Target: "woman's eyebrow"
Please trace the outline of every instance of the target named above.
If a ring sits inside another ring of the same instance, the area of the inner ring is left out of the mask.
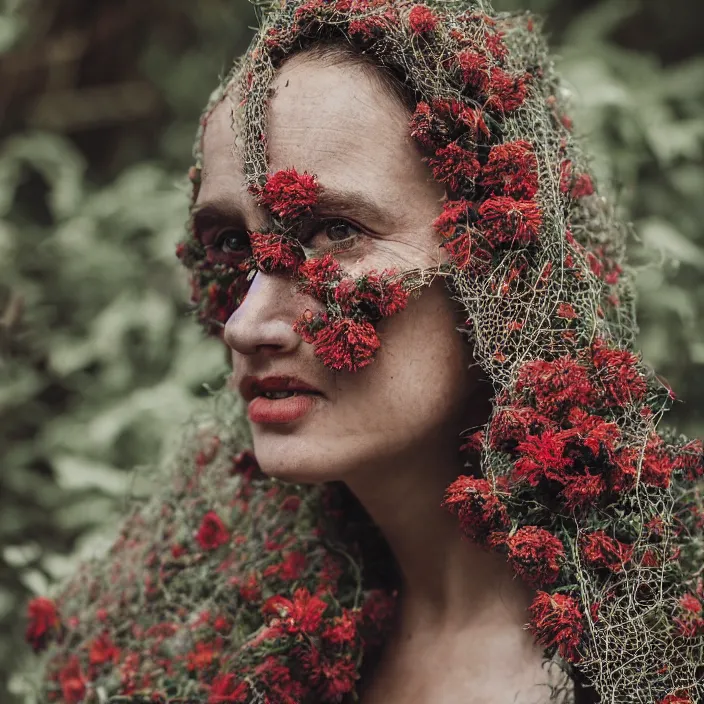
[[[382,208],[365,194],[358,191],[340,191],[323,187],[318,197],[318,201],[315,210],[324,213],[329,211],[334,213],[356,215],[361,219],[376,222],[384,222],[389,218]]]
[[[192,209],[191,214],[192,227],[195,232],[204,233],[207,231],[223,225],[233,226],[245,230],[246,226],[244,215],[237,203],[231,199],[222,197],[196,204]]]

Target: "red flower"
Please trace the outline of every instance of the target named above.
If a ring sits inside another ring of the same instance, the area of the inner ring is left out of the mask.
[[[530,486],[537,487],[542,480],[552,480],[564,484],[569,480],[565,470],[573,466],[573,460],[566,456],[567,443],[571,438],[569,431],[546,429],[539,435],[527,435],[525,439],[518,444],[516,451],[518,458],[515,463],[514,479],[525,480]]]
[[[657,704],[695,704],[691,698],[688,693],[683,690],[679,690],[669,694],[663,699],[658,701]]]
[[[640,481],[649,486],[657,487],[665,489],[669,487],[675,464],[662,440],[656,433],[646,443],[645,448],[630,446],[624,447],[617,453],[612,481],[616,490],[627,490],[633,487],[640,473]]]
[[[310,295],[319,300],[325,302],[327,297],[327,292],[331,285],[341,280],[342,274],[340,265],[330,254],[326,254],[322,257],[309,259],[300,264],[297,274],[301,277],[300,286],[300,290],[304,293]]]
[[[350,644],[354,642],[357,634],[357,621],[349,609],[343,609],[342,615],[334,618],[332,623],[322,634],[323,638],[334,644]]]
[[[599,475],[593,475],[587,472],[583,475],[570,476],[561,494],[565,501],[565,507],[569,510],[576,510],[586,508],[595,503],[603,494],[606,490],[606,483],[603,477]]]
[[[576,437],[573,443],[575,449],[587,449],[594,458],[598,458],[603,452],[609,460],[613,460],[616,449],[616,444],[621,440],[621,433],[617,423],[609,422],[600,416],[591,414],[581,408],[573,407],[568,414],[568,420]]]
[[[55,602],[47,597],[36,597],[29,601],[27,608],[28,623],[25,634],[25,639],[32,647],[35,653],[41,651],[46,645],[50,638],[60,635],[62,626]]]
[[[698,597],[691,593],[687,593],[680,597],[678,604],[679,608],[679,615],[674,618],[676,629],[679,635],[686,638],[694,638],[704,634],[704,617],[701,616],[704,609],[702,603]]]
[[[539,643],[547,648],[556,647],[563,659],[576,664],[580,658],[578,649],[583,633],[583,616],[577,599],[567,594],[550,594],[539,590],[530,608],[531,620],[530,628]]]
[[[299,579],[306,566],[306,556],[302,553],[298,551],[293,551],[288,553],[285,559],[280,563],[268,566],[263,572],[263,576],[266,577],[277,575],[282,579],[291,581]]]
[[[81,670],[80,663],[77,657],[74,655],[69,658],[67,663],[59,673],[58,678],[64,700],[63,704],[80,704],[84,698],[86,693],[86,681]]]
[[[485,120],[481,109],[467,106],[461,103],[456,103],[459,107],[457,114],[456,121],[467,129],[469,138],[475,142],[479,142],[484,138],[489,138],[491,134]],[[454,106],[454,101],[449,105]],[[434,100],[433,105],[437,105]]]
[[[309,651],[306,663],[309,669],[312,682],[317,685],[317,689],[324,701],[340,701],[343,696],[353,690],[355,681],[360,677],[355,663],[347,658],[340,658],[328,659],[321,657],[318,651]]]
[[[647,388],[646,382],[644,377],[637,368],[638,358],[630,351],[610,347],[605,340],[599,338],[592,344],[592,358],[596,373],[596,382],[600,385],[603,395],[603,402],[610,406],[625,406],[641,400],[645,395]]]
[[[486,92],[488,97],[486,104],[488,108],[504,113],[512,112],[518,108],[524,103],[527,93],[527,84],[531,77],[528,73],[518,76],[512,76],[498,67],[493,67],[490,72],[490,76]]]
[[[218,653],[213,643],[197,642],[195,645],[195,651],[188,652],[187,661],[187,668],[189,672],[198,671],[204,671],[211,667],[217,657]]]
[[[300,174],[293,168],[281,170],[268,176],[266,183],[263,187],[254,186],[250,189],[257,198],[260,204],[268,208],[277,216],[281,218],[296,218],[311,211],[312,207],[317,203],[320,187],[315,176],[306,173]]]
[[[488,240],[493,244],[499,244],[513,246],[525,246],[538,241],[539,233],[542,223],[542,217],[540,207],[534,200],[518,200],[505,196],[494,196],[483,202],[479,209],[480,220],[479,225],[485,232]]]
[[[603,530],[597,530],[590,533],[581,534],[579,542],[580,550],[586,563],[592,567],[606,569],[614,573],[620,572],[627,562],[631,560],[633,553],[633,547],[608,536]]]
[[[402,281],[395,277],[395,270],[385,270],[380,274],[370,272],[355,279],[347,278],[341,280],[334,291],[334,300],[339,305],[343,315],[349,318],[361,312],[367,321],[373,321],[390,316],[406,308],[410,293],[404,288]]]
[[[245,704],[249,699],[249,686],[247,682],[238,680],[236,676],[232,673],[216,676],[211,686],[208,700],[208,704]]]
[[[485,42],[487,50],[489,51],[496,60],[501,61],[505,59],[508,54],[508,50],[503,41],[503,32],[487,32],[485,34]]]
[[[466,225],[470,217],[470,212],[473,211],[473,205],[469,201],[462,199],[446,201],[443,206],[443,213],[433,222],[433,226],[441,236],[448,239],[452,237],[456,234],[458,226],[462,225]]]
[[[519,369],[516,391],[520,393],[527,392],[534,396],[536,408],[540,413],[557,419],[574,406],[589,404],[593,395],[593,390],[586,368],[568,355],[553,361],[537,360],[527,362]]]
[[[474,90],[480,93],[485,93],[489,83],[490,77],[488,61],[485,56],[470,50],[466,50],[457,54],[456,61],[461,72],[463,81]]]
[[[537,160],[531,144],[524,140],[513,141],[491,147],[488,161],[482,169],[480,180],[483,185],[493,189],[498,193],[516,198],[531,199],[536,193],[538,189]]]
[[[260,600],[261,596],[261,589],[256,574],[252,573],[243,578],[238,577],[234,577],[230,580],[233,585],[238,587],[240,596],[245,602],[255,602]]]
[[[458,515],[463,532],[471,539],[481,542],[487,541],[489,534],[506,530],[510,523],[506,507],[495,493],[487,480],[465,476],[461,476],[446,489],[442,505],[449,510]]]
[[[434,149],[448,140],[449,131],[445,123],[437,112],[426,102],[420,101],[416,106],[414,113],[409,122],[410,134],[421,146],[427,149]]]
[[[591,179],[588,174],[580,174],[572,187],[571,194],[573,198],[579,198],[594,194],[594,187]]]
[[[558,317],[570,320],[571,319],[576,319],[578,316],[573,306],[569,303],[561,302],[558,307],[557,316]]]
[[[295,635],[299,633],[312,634],[317,631],[321,623],[322,616],[327,608],[327,604],[317,596],[311,595],[306,588],[300,588],[295,591],[292,601],[280,595],[276,595],[268,599],[262,607],[262,615],[272,617],[269,622],[270,627],[276,631],[283,634]]]
[[[230,536],[222,520],[215,511],[209,511],[203,518],[200,526],[196,535],[196,539],[203,550],[213,550],[228,542],[230,538]]]
[[[438,19],[434,12],[424,5],[415,5],[410,11],[408,19],[411,30],[414,34],[422,35],[434,31],[438,23]]]
[[[509,407],[499,410],[491,419],[488,431],[489,446],[496,450],[509,453],[514,452],[520,443],[526,439],[528,434],[539,435],[545,428],[553,425],[549,419],[539,414],[535,409],[528,407]]]
[[[314,339],[315,355],[322,360],[324,365],[336,371],[356,371],[368,365],[372,360],[376,351],[381,346],[375,330],[370,322],[357,322],[351,319],[343,318],[331,322],[316,333]]]
[[[458,191],[464,187],[472,185],[481,168],[474,152],[464,149],[455,141],[446,147],[437,149],[434,157],[428,159],[428,164],[431,169],[436,180],[447,184],[450,190]]]
[[[120,651],[111,640],[107,631],[105,631],[90,644],[89,655],[89,662],[93,665],[99,665],[110,661],[117,663],[120,657]]]
[[[263,233],[252,233],[250,239],[253,256],[260,270],[267,273],[278,271],[295,271],[303,260],[304,254],[298,241],[284,235]]]
[[[564,547],[561,540],[545,529],[533,526],[527,526],[519,529],[506,540],[509,560],[514,570],[528,585],[533,587],[548,586],[554,583],[558,579],[561,563],[565,556]]]
[[[704,444],[701,440],[697,439],[688,442],[684,445],[678,448],[676,457],[674,459],[674,469],[682,473],[685,478],[689,481],[695,481],[704,476]]]
[[[364,40],[371,40],[382,35],[387,29],[389,25],[389,19],[383,15],[376,14],[350,21],[348,31],[351,37],[357,35]]]

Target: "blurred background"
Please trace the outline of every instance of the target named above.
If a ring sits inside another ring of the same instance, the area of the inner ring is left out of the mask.
[[[11,681],[23,650],[25,600],[65,574],[107,534],[125,507],[128,494],[140,493],[140,468],[154,461],[200,398],[221,383],[226,361],[218,344],[205,340],[186,313],[187,283],[172,251],[186,223],[188,188],[185,176],[200,110],[235,56],[245,49],[257,18],[245,0],[120,0],[0,0],[0,479],[0,702],[22,702]],[[587,137],[599,183],[609,186],[624,217],[633,223],[632,256],[639,269],[641,344],[645,357],[675,389],[680,399],[668,421],[690,435],[704,436],[704,231],[704,28],[696,0],[495,0],[496,9],[528,9],[543,15],[559,68],[572,91],[576,129]]]

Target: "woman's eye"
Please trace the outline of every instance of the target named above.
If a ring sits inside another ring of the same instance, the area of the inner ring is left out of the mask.
[[[312,236],[308,238],[304,245],[326,252],[332,252],[341,251],[354,245],[363,232],[361,228],[346,220],[342,219],[328,219],[326,220],[320,220],[311,227],[312,232]]]
[[[231,254],[244,252],[248,246],[248,239],[246,234],[232,229],[227,229],[218,234],[215,242],[215,246],[224,253]]]

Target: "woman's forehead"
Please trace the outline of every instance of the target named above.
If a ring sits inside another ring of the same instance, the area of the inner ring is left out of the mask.
[[[377,197],[390,200],[408,196],[408,191],[438,190],[437,197],[442,197],[442,189],[431,183],[430,175],[409,135],[407,112],[394,97],[388,94],[362,67],[349,63],[326,64],[321,61],[295,57],[285,63],[275,78],[267,110],[268,116],[267,140],[268,171],[273,172],[292,167],[315,175],[326,188],[341,190],[355,186],[356,190],[376,191]],[[221,186],[234,187],[234,178],[244,182],[244,165],[246,156],[243,152],[237,121],[233,117],[234,97],[230,96],[216,106],[208,119],[203,138],[203,190],[209,190],[209,181],[215,177]]]

